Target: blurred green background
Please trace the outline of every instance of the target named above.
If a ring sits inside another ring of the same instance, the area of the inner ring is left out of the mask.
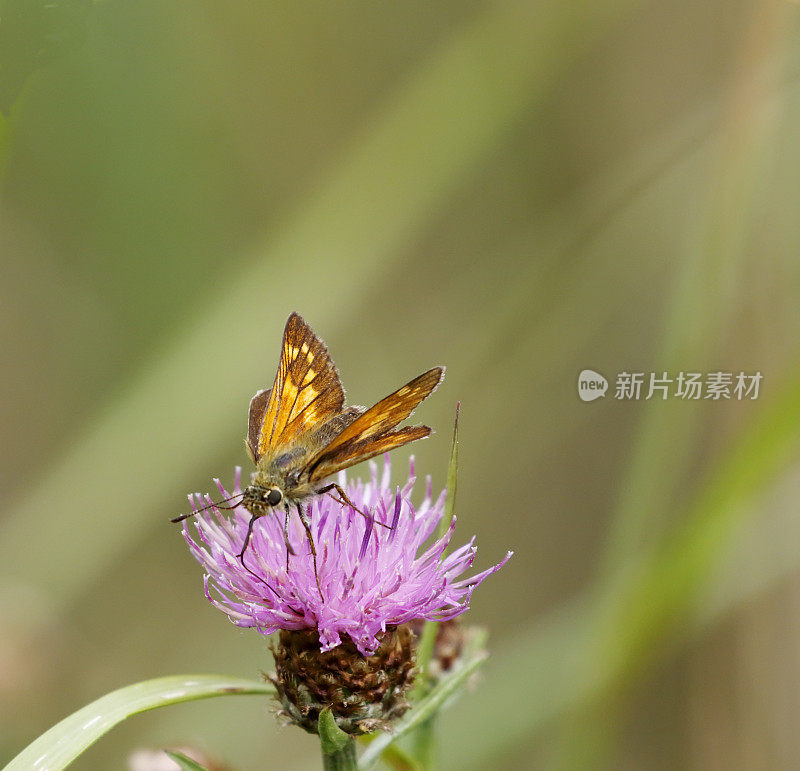
[[[441,721],[441,768],[794,769],[800,762],[800,365],[800,217],[800,36],[796,4],[777,0],[460,2],[309,3],[1,0],[0,5],[0,228],[2,345],[0,583],[0,760],[7,760],[54,722],[103,693],[138,680],[181,671],[252,676],[271,665],[263,637],[234,627],[203,598],[201,572],[169,518],[184,510],[187,491],[207,490],[247,461],[242,442],[249,397],[272,381],[285,316],[297,309],[329,345],[353,403],[371,403],[434,363],[448,365],[447,381],[417,415],[439,433],[414,449],[420,470],[444,484],[455,401],[462,401],[458,540],[478,534],[480,570],[514,548],[515,558],[475,594],[469,620],[490,627],[492,656],[478,684]],[[177,742],[196,744],[237,768],[317,768],[318,743],[295,729],[280,729],[261,700],[244,696],[184,705],[135,718],[106,736],[75,765],[76,769],[124,768],[131,750]],[[622,371],[762,371],[761,395],[745,401],[614,400],[613,378]],[[576,394],[577,373],[588,366],[613,381],[607,398],[584,404]],[[394,453],[395,479],[404,476],[408,452]]]

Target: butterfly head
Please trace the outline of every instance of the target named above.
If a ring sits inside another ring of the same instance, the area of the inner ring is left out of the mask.
[[[278,506],[284,499],[283,491],[277,486],[266,487],[259,485],[249,485],[243,492],[243,498],[242,503],[248,511],[257,516],[262,516],[267,514],[271,508]]]

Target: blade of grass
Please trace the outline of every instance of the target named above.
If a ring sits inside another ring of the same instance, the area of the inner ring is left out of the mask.
[[[447,477],[447,487],[448,493],[445,505],[444,515],[439,524],[437,538],[441,538],[445,533],[454,514],[457,489],[458,455],[458,428],[461,404],[457,402],[454,422],[450,457],[449,461]]]
[[[418,671],[417,679],[412,692],[411,701],[415,702],[427,692],[429,686],[428,675],[430,660],[433,654],[439,623],[432,621],[427,621],[424,625],[417,649],[416,664]],[[457,482],[458,448],[458,426],[460,407],[460,401],[456,408],[450,457],[447,475],[447,495],[444,514],[439,524],[436,539],[441,538],[447,530],[454,514]]]
[[[5,771],[34,771],[38,770],[57,771],[64,768],[114,726],[135,714],[173,704],[207,698],[232,695],[273,695],[275,688],[263,682],[240,678],[212,675],[179,675],[154,679],[121,688],[98,699],[64,719],[38,738],[18,755],[6,766]]]
[[[416,664],[418,672],[411,696],[411,702],[416,703],[423,698],[430,688],[430,663],[434,650],[440,622],[426,621],[417,648]],[[456,495],[458,459],[458,425],[461,402],[457,402],[456,408],[450,457],[447,476],[447,494],[444,513],[437,530],[436,539],[441,538],[445,533],[454,515]],[[410,752],[422,769],[434,767],[435,744],[434,731],[434,716],[417,728],[408,739]]]
[[[165,749],[164,753],[178,765],[182,771],[208,771],[206,767],[182,753],[175,751]]]

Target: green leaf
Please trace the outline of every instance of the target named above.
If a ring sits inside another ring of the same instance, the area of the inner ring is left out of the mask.
[[[434,717],[450,698],[466,683],[469,678],[488,658],[488,654],[482,651],[477,653],[461,667],[445,677],[400,720],[396,723],[391,734],[382,734],[369,745],[359,761],[358,768],[367,769],[380,758],[381,753],[402,737]]]
[[[412,701],[417,701],[426,693],[428,686],[428,671],[430,660],[433,654],[438,628],[438,622],[427,621],[424,625],[417,649],[416,661],[419,674],[411,697]],[[441,538],[449,526],[455,507],[457,480],[458,452],[458,425],[461,402],[457,402],[456,409],[450,458],[447,476],[447,495],[444,514],[439,524],[436,538]]]
[[[107,694],[67,717],[38,738],[11,761],[4,771],[34,771],[38,769],[52,771],[65,768],[90,746],[113,727],[132,715],[172,704],[224,695],[270,695],[274,693],[273,687],[260,681],[217,675],[179,675],[159,678],[130,685]]]
[[[447,477],[447,496],[444,515],[439,525],[439,537],[443,536],[447,529],[452,518],[455,508],[457,481],[458,453],[458,426],[461,402],[457,402],[454,423],[450,458]]]
[[[178,764],[183,771],[208,771],[205,766],[204,766],[180,752],[165,749],[164,752],[174,761]]]

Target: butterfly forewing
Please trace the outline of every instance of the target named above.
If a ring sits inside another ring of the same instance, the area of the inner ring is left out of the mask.
[[[287,447],[293,444],[297,438],[342,412],[344,405],[344,392],[335,367],[324,345],[298,314],[294,313],[288,319],[284,332],[280,362],[259,429],[256,457],[261,456],[280,447]]]

